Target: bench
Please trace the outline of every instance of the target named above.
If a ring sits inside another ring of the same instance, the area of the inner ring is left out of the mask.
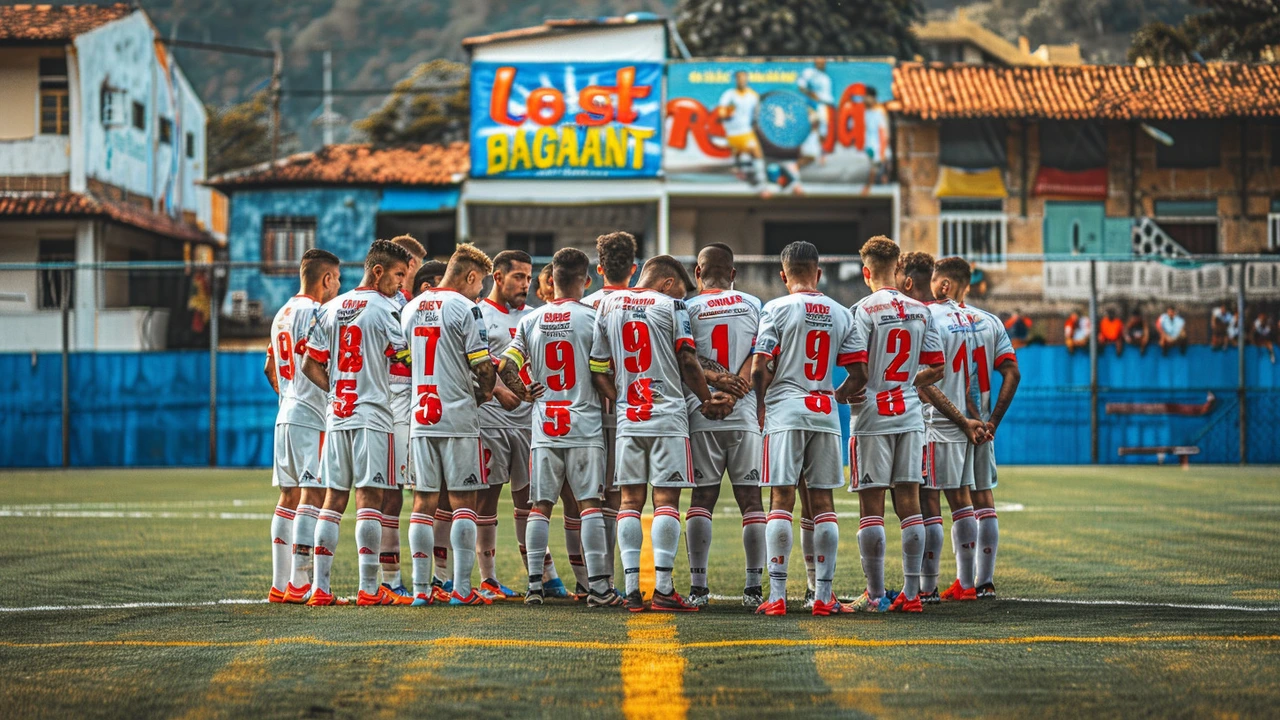
[[[1199,454],[1200,448],[1193,446],[1151,446],[1147,447],[1118,447],[1118,454],[1122,457],[1134,455],[1156,455],[1158,464],[1163,465],[1166,455],[1173,455],[1178,457],[1181,466],[1186,470],[1189,466],[1189,460],[1190,456]]]

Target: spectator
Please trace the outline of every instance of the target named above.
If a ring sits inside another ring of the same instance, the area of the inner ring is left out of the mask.
[[[1131,312],[1128,320],[1125,325],[1125,342],[1129,345],[1136,345],[1139,349],[1140,355],[1144,355],[1150,340],[1150,329],[1140,309],[1135,307]]]
[[[1125,340],[1124,331],[1124,323],[1118,316],[1117,311],[1113,308],[1107,308],[1104,317],[1100,320],[1098,332],[1098,341],[1100,345],[1114,345],[1117,357],[1122,354]]]
[[[1080,347],[1087,347],[1092,330],[1091,321],[1088,315],[1073,311],[1068,317],[1064,325],[1065,343],[1068,351],[1072,353]]]
[[[1004,323],[1006,329],[1010,338],[1013,348],[1018,349],[1027,346],[1029,340],[1032,324],[1032,320],[1016,309]]]
[[[970,295],[981,298],[986,296],[988,289],[988,282],[985,272],[980,268],[975,265],[971,268],[970,287]]]
[[[1276,364],[1273,324],[1269,315],[1265,311],[1259,313],[1252,326],[1252,335],[1251,339],[1254,344],[1267,350],[1272,364]]]
[[[1182,354],[1186,354],[1188,339],[1185,330],[1185,321],[1177,312],[1173,306],[1168,306],[1165,313],[1160,316],[1156,324],[1157,333],[1159,337],[1158,342],[1162,355],[1166,355],[1171,347],[1177,346]]]
[[[1231,311],[1230,306],[1227,302],[1223,302],[1213,309],[1211,317],[1211,328],[1210,347],[1215,350],[1225,349],[1239,338],[1239,325],[1235,314]]]

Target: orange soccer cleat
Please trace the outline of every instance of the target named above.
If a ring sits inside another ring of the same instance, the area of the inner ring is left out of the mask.
[[[279,590],[272,586],[269,591],[268,598],[269,603],[286,603],[286,593]]]
[[[918,595],[910,600],[907,600],[904,593],[898,593],[891,604],[889,610],[892,612],[915,613],[919,613],[923,612],[923,603]]]
[[[449,604],[454,606],[459,605],[489,605],[493,602],[479,593],[473,588],[470,593],[465,597],[461,596],[457,591],[451,593]]]
[[[815,600],[812,612],[813,616],[827,616],[841,614],[850,614],[855,612],[854,608],[844,605],[838,601],[833,593],[828,601]]]
[[[310,583],[306,584],[300,588],[295,586],[289,582],[284,594],[284,602],[292,604],[305,604],[309,593],[311,589]]]
[[[309,606],[344,606],[350,604],[349,599],[337,597],[331,593],[316,588],[313,592],[306,604]]]
[[[976,589],[971,587],[966,589],[962,587],[959,579],[956,579],[951,586],[942,592],[940,597],[943,602],[962,601],[972,601],[976,600]]]
[[[785,616],[787,611],[785,599],[777,598],[763,603],[756,608],[755,614],[760,614],[768,616]]]

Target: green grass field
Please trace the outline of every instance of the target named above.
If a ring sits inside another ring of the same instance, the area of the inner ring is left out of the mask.
[[[859,717],[1271,716],[1280,702],[1280,507],[1277,468],[1003,468],[1001,489],[1000,600],[928,607],[922,616],[860,615],[816,619],[794,607],[787,618],[758,618],[730,600],[689,615],[595,611],[564,602],[535,609],[511,602],[486,608],[310,608],[256,603],[199,605],[217,600],[258,601],[269,587],[268,516],[275,502],[267,471],[146,470],[2,473],[0,482],[0,716],[267,717],[529,716],[658,717],[758,716]],[[712,592],[732,597],[741,591],[743,557],[736,508],[720,507],[716,514]],[[836,589],[852,595],[863,581],[856,546],[856,497],[840,492],[836,509],[845,514]],[[334,570],[336,592],[355,594],[354,511],[348,513]],[[499,571],[515,587],[521,575],[507,506],[500,514]],[[889,521],[888,569],[890,586],[901,582],[896,525]],[[569,578],[558,520],[553,520],[553,553]],[[803,569],[797,541],[791,593],[803,594]],[[955,571],[949,556],[943,563],[944,581]],[[687,589],[687,573],[678,573],[677,587]]]

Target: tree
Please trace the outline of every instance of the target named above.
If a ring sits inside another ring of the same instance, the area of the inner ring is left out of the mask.
[[[1205,12],[1189,16],[1177,27],[1161,23],[1148,24],[1135,33],[1129,52],[1130,62],[1143,61],[1152,64],[1172,64],[1210,60],[1253,62],[1274,60],[1280,45],[1280,4],[1273,0],[1192,0],[1195,5],[1205,8]]]
[[[257,164],[271,157],[271,93],[265,90],[254,95],[250,100],[223,108],[207,106],[208,176],[212,176],[230,170]],[[289,143],[282,136],[281,142],[282,154]]]
[[[917,52],[917,46],[910,27],[924,16],[919,0],[682,0],[676,14],[679,32],[693,54],[701,56],[891,56],[908,60]]]
[[[372,144],[383,146],[449,142],[466,139],[469,124],[470,106],[467,67],[441,58],[420,65],[404,80],[400,81],[386,103],[365,118],[352,124],[354,128],[365,135]]]

